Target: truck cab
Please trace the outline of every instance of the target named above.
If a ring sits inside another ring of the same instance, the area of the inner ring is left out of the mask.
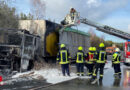
[[[110,47],[106,47],[106,48],[107,55],[111,55],[116,51],[114,50],[118,47],[112,47],[114,46]]]

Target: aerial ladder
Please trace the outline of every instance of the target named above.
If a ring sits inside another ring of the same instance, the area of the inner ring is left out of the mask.
[[[63,28],[68,27],[75,26],[80,24],[81,23],[91,26],[96,28],[96,30],[106,33],[111,35],[116,36],[125,40],[129,40],[126,42],[125,43],[125,61],[124,62],[129,64],[130,66],[130,34],[122,31],[123,30],[119,30],[114,28],[107,25],[103,25],[98,23],[96,23],[87,19],[88,18],[84,18],[80,17],[80,14],[73,8],[71,8],[70,13],[66,15],[65,19],[62,21],[61,20],[61,24],[65,27]]]
[[[75,12],[74,11],[74,16],[71,15],[71,13],[66,15],[65,19],[61,22],[65,27],[67,26],[71,27],[69,26],[74,26],[79,24],[80,23],[81,23],[97,28],[95,29],[105,33],[115,36],[116,36],[123,39],[128,40],[130,39],[130,34],[122,31],[109,26],[100,24],[98,23],[96,23],[87,19],[88,18],[84,18],[80,17],[79,13]]]

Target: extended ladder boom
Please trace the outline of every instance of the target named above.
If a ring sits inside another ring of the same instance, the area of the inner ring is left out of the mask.
[[[109,26],[105,25],[101,25],[97,23],[90,21],[87,19],[80,19],[80,22],[94,27],[98,30],[104,32],[118,37],[124,39],[128,40],[129,38],[130,40],[130,34],[117,29],[115,29]]]
[[[63,21],[60,23],[63,25],[70,26],[77,25],[80,23],[78,22],[83,23],[85,23],[83,24],[89,25],[94,27],[98,30],[111,35],[116,36],[120,38],[128,40],[129,38],[130,40],[130,34],[117,29],[111,27],[106,25],[102,25],[91,21],[85,18],[81,18],[79,13],[75,11],[77,10],[73,9],[75,8],[71,9],[72,11],[75,10],[74,12],[70,12],[70,14],[67,14],[67,15]]]

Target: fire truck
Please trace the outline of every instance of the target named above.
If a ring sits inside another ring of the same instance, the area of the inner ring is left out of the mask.
[[[125,57],[124,64],[129,65],[130,65],[130,40],[129,40],[125,42]]]
[[[61,24],[65,27],[77,26],[78,25],[81,23],[91,26],[96,28],[96,30],[106,33],[111,35],[116,36],[125,40],[127,40],[129,41],[126,41],[125,46],[125,54],[124,57],[125,55],[124,64],[129,65],[130,65],[130,34],[122,31],[123,30],[119,30],[114,28],[107,25],[103,25],[89,20],[89,19],[81,17],[80,14],[81,13],[79,13],[75,10],[73,11],[75,12],[71,12],[71,10],[72,10],[75,8],[73,8],[71,9],[69,15],[68,13],[63,21],[61,21]]]

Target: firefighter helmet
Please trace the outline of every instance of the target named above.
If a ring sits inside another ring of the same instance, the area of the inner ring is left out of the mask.
[[[83,48],[84,47],[80,46],[79,45],[78,50],[83,50]]]
[[[65,47],[65,44],[61,44],[60,46],[61,48]]]
[[[93,47],[89,47],[89,51],[93,51]]]
[[[93,51],[96,51],[96,47],[93,47]]]
[[[104,43],[100,43],[99,47],[105,47]]]

